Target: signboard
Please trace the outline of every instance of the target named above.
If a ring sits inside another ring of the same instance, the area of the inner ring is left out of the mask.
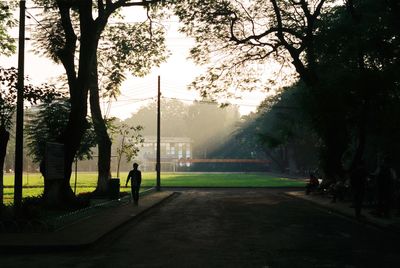
[[[49,180],[62,180],[64,177],[64,145],[59,143],[48,142],[46,143],[45,154],[46,179]]]

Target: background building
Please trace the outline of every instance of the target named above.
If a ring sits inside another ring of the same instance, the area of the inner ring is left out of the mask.
[[[160,151],[161,163],[161,171],[176,171],[180,168],[190,167],[191,163],[188,162],[184,164],[178,160],[187,159],[191,159],[193,155],[192,148],[192,140],[187,137],[161,137]],[[136,159],[140,162],[142,170],[145,171],[154,171],[156,166],[157,140],[156,136],[144,136],[145,141]]]

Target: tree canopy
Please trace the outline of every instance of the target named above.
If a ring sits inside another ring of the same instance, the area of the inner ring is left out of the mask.
[[[8,142],[10,138],[10,131],[13,124],[14,114],[16,110],[17,94],[17,82],[18,72],[16,68],[4,68],[0,66],[0,206],[3,202],[3,170],[5,158],[6,155]],[[31,104],[36,104],[41,101],[48,102],[59,96],[59,94],[53,86],[45,84],[40,86],[34,86],[30,84],[24,85],[24,98]]]
[[[218,59],[216,64],[210,66],[207,73],[197,79],[193,85],[204,94],[216,94],[228,92],[230,88],[255,88],[254,81],[266,82],[265,87],[271,87],[277,81],[269,81],[261,77],[255,66],[264,65],[267,69],[272,59],[279,63],[292,65],[298,75],[290,78],[300,79],[303,86],[297,87],[295,99],[319,140],[319,154],[322,166],[328,178],[341,177],[362,158],[369,157],[373,162],[379,154],[394,154],[393,149],[396,142],[393,133],[397,133],[399,77],[399,5],[398,1],[346,1],[342,2],[318,0],[312,1],[277,1],[273,0],[243,1],[228,0],[214,1],[179,0],[175,10],[184,24],[182,31],[195,38],[196,44],[192,51],[192,56],[198,63],[207,64],[213,59]],[[289,130],[275,125],[274,130],[286,130],[278,137],[268,137],[269,142],[278,143],[285,141],[288,133],[293,132],[297,124],[288,125]],[[392,118],[387,114],[396,114]]]
[[[142,75],[149,71],[152,66],[156,66],[165,59],[165,47],[163,41],[163,28],[157,24],[153,23],[153,18],[158,16],[158,3],[163,1],[151,0],[97,0],[70,1],[64,0],[34,0],[35,4],[41,7],[43,11],[40,15],[41,27],[37,27],[35,38],[37,52],[45,55],[64,66],[69,89],[69,102],[71,106],[67,125],[57,141],[65,145],[65,178],[58,186],[52,188],[62,194],[45,196],[54,196],[58,200],[47,200],[47,203],[58,204],[67,203],[75,198],[69,184],[72,164],[79,147],[87,126],[87,101],[90,94],[90,107],[99,148],[99,189],[104,192],[110,173],[109,167],[111,148],[111,142],[107,132],[106,125],[99,105],[100,91],[111,97],[118,96],[118,87],[124,79],[124,72],[127,68],[137,75]],[[147,9],[147,20],[133,25],[127,25],[122,19],[124,14],[120,11],[125,7],[141,7]]]
[[[70,108],[70,105],[65,98],[57,98],[50,102],[46,101],[28,110],[25,130],[27,137],[27,141],[28,153],[32,158],[34,162],[39,163],[41,162],[45,154],[46,142],[55,142],[64,129],[68,121],[68,116]],[[91,149],[96,145],[94,129],[92,123],[88,127],[82,140],[81,145],[77,153],[77,158],[80,160],[93,158]],[[87,122],[91,122],[90,118]]]
[[[15,6],[16,3],[11,1],[1,1],[0,4],[0,55],[5,55],[9,56],[15,52],[15,42],[14,38],[12,38],[8,31],[9,31],[11,27],[15,26],[16,22],[14,18],[13,19],[13,15],[12,11]]]
[[[252,90],[257,87],[271,88],[275,82],[260,76],[266,74],[266,65],[282,64],[286,66],[293,63],[297,71],[309,80],[312,76],[307,70],[307,65],[312,63],[312,59],[308,57],[306,50],[311,50],[312,39],[317,30],[316,23],[321,12],[329,12],[330,8],[324,4],[332,1],[319,0],[307,1],[282,1],[268,0],[246,1],[224,0],[211,1],[189,0],[176,1],[175,11],[184,24],[181,30],[196,39],[196,44],[191,51],[191,56],[199,64],[210,64],[206,74],[197,78],[192,86],[205,94],[226,94],[231,88]]]

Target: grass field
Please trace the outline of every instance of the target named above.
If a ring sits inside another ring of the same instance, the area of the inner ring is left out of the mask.
[[[262,173],[175,173],[161,173],[161,186],[176,187],[305,187],[305,180],[300,180],[284,178]],[[37,196],[43,193],[43,179],[39,173],[24,173],[23,180],[23,196]],[[94,190],[97,182],[97,173],[90,173],[80,172],[77,176],[77,180],[76,193],[89,192]],[[8,203],[12,201],[13,197],[13,185],[14,175],[5,174],[4,179],[4,183],[5,187],[4,192],[5,202]],[[142,172],[142,187],[151,187],[156,185],[156,172]],[[121,192],[130,190],[124,187],[127,175],[127,172],[122,172],[120,175]],[[73,174],[70,181],[72,189],[74,189],[75,174]]]

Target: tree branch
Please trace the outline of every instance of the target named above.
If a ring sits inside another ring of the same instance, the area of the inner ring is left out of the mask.
[[[74,62],[74,59],[76,47],[77,37],[74,31],[70,15],[71,3],[68,3],[62,0],[58,0],[57,3],[59,9],[61,20],[61,24],[65,34],[65,42],[64,47],[57,53],[66,71],[69,87],[74,89],[73,85],[76,80],[76,74]],[[70,92],[71,96],[74,92]]]
[[[131,0],[119,0],[114,3],[111,3],[108,5],[110,8],[111,13],[117,9],[121,7],[140,6],[145,7],[151,5],[149,4],[154,4],[162,1],[164,0],[143,0],[139,1]]]
[[[98,4],[98,9],[99,17],[105,16],[104,15],[105,11],[104,4],[103,0],[97,0]]]
[[[325,0],[321,0],[317,6],[317,7],[313,15],[315,18],[319,16],[321,12],[321,10],[325,2]]]
[[[260,43],[264,43],[260,41],[260,40],[270,34],[278,32],[280,30],[283,32],[288,33],[302,40],[303,36],[295,31],[291,29],[283,27],[272,27],[260,34],[256,35],[254,34],[242,39],[240,39],[236,36],[234,32],[234,28],[235,24],[238,19],[236,13],[231,13],[235,16],[232,19],[230,27],[230,33],[231,35],[230,40],[235,42],[239,44],[246,44],[257,45],[249,41],[254,40]]]

